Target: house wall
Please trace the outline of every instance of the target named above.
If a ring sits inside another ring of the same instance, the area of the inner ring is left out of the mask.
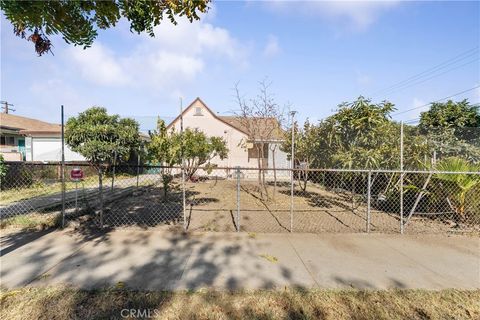
[[[5,162],[6,161],[22,161],[23,159],[23,157],[21,153],[19,152],[13,152],[9,151],[9,152],[0,151],[0,153],[3,157]]]
[[[0,145],[0,152],[3,156],[5,161],[23,161],[23,156],[22,152],[24,152],[24,150],[19,148],[18,143],[19,145],[19,140],[24,140],[24,138],[25,137],[17,135],[3,132],[1,134],[2,137],[13,137],[14,141],[12,145]]]
[[[61,161],[61,148],[62,146],[60,137],[27,137],[26,142],[26,161]],[[65,144],[65,161],[85,161],[85,158],[79,154],[73,151]]]
[[[229,150],[228,158],[222,161],[218,158],[213,159],[211,163],[226,167],[237,167],[235,166],[258,168],[257,158],[249,159],[247,150],[245,147],[246,135],[237,129],[216,118],[198,99],[192,106],[184,112],[183,119],[184,129],[189,128],[193,129],[197,128],[208,136],[219,136],[224,138],[227,142],[227,146]],[[275,152],[275,164],[277,168],[289,168],[290,166],[286,153],[282,152],[278,143]],[[273,167],[273,159],[272,155],[273,151],[269,149],[268,167]],[[176,131],[180,131],[180,118],[172,124]],[[197,115],[197,108],[201,108],[202,115]]]
[[[221,160],[218,158],[213,159],[211,162],[220,166],[226,166],[230,167],[237,166],[247,167],[252,166],[256,166],[256,161],[252,160],[248,161],[247,150],[240,145],[242,141],[246,138],[246,135],[234,128],[215,118],[204,106],[201,102],[196,101],[193,106],[184,113],[183,120],[184,129],[189,128],[193,129],[197,128],[208,136],[216,136],[223,137],[227,143],[227,146],[229,150],[229,155],[227,159]],[[180,118],[172,124],[176,131],[180,131]],[[200,107],[202,112],[202,116],[195,115],[196,111],[196,107]]]
[[[281,143],[279,142],[274,144],[276,145],[275,151],[273,151],[273,142],[270,146],[269,150],[268,167],[271,168],[275,167],[278,168],[290,168],[291,166],[290,162],[287,158],[287,153],[284,152],[280,150],[280,147]],[[274,167],[273,160],[273,153],[275,153],[275,165]]]

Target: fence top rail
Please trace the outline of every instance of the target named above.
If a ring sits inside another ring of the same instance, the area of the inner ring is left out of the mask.
[[[304,172],[332,172],[355,173],[401,173],[406,174],[410,173],[425,174],[467,174],[480,175],[480,171],[449,171],[427,170],[411,170],[389,169],[353,169],[331,168],[270,168],[247,167],[231,166],[229,167],[221,166],[215,167],[200,167],[196,170],[205,171],[228,170],[233,172],[237,170],[244,171],[269,171]],[[135,168],[139,167],[149,169],[147,168],[156,169],[176,169],[181,170],[182,166],[145,165],[125,164],[121,164],[119,165],[115,165],[116,168]],[[35,162],[6,162],[7,165],[45,166],[58,166],[62,163],[56,162],[43,163]],[[92,167],[92,164],[83,162],[78,163],[65,163],[66,166]]]
[[[278,171],[311,172],[343,172],[347,173],[351,172],[356,173],[369,173],[367,172],[376,173],[408,173],[431,174],[480,174],[480,171],[449,171],[427,170],[411,170],[389,169],[345,169],[323,168],[310,168],[306,169],[296,168],[266,168],[244,167],[215,167],[213,170],[226,170],[228,169],[233,171],[237,170],[244,171],[250,170],[251,171],[259,171],[263,170],[267,171],[274,170]],[[198,170],[212,170],[211,168],[202,168],[202,167]]]

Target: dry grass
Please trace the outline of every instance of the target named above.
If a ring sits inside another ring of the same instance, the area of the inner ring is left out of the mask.
[[[18,230],[43,230],[51,228],[59,227],[61,224],[61,214],[56,213],[44,214],[40,214],[35,213],[31,214],[25,215],[20,215],[8,218],[4,218],[0,223],[0,229],[8,229],[12,228]]]
[[[480,319],[480,291],[466,291],[450,290],[436,291],[414,290],[364,291],[356,290],[300,290],[221,292],[217,291],[179,292],[151,292],[133,291],[114,288],[110,289],[85,291],[67,287],[52,287],[48,288],[24,288],[17,290],[1,290],[1,319],[93,319],[122,318],[122,309],[124,315],[132,310],[136,312],[145,312],[143,318],[148,315],[156,319]]]
[[[60,182],[56,182],[48,184],[38,183],[38,182],[24,188],[14,188],[1,191],[0,200],[0,205],[5,205],[22,200],[59,193],[62,186]],[[83,180],[83,182],[78,183],[78,188],[82,189],[82,185],[88,187],[97,186],[98,182],[98,176],[89,176]],[[66,191],[75,190],[75,182],[67,180],[65,184]],[[132,178],[132,175],[118,174],[115,179],[119,181]],[[111,183],[111,177],[106,177],[103,182],[105,186],[109,186]]]

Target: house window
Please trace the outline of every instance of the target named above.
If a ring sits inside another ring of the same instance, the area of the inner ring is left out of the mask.
[[[260,158],[267,159],[268,159],[268,145],[267,143],[263,144],[263,152],[262,152],[260,143],[255,143],[252,148],[248,149],[248,158],[251,159],[258,159],[259,157],[259,150],[261,155],[263,154],[264,155]]]
[[[14,137],[8,136],[1,136],[0,143],[2,145],[14,146]]]
[[[200,116],[204,115],[202,113],[202,108],[200,107],[195,107],[195,111],[194,116]]]

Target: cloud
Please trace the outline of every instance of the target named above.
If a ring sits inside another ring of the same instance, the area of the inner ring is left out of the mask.
[[[362,1],[358,0],[346,1],[312,1],[304,2],[276,0],[265,2],[269,9],[276,12],[292,14],[299,14],[317,17],[357,30],[363,31],[373,24],[383,12],[401,3],[397,0],[369,1]]]
[[[276,36],[270,35],[269,34],[268,39],[263,51],[263,55],[268,58],[272,57],[278,54],[281,50],[280,45],[279,47],[278,39]]]
[[[84,50],[77,47],[70,47],[69,50],[74,61],[77,65],[82,76],[86,79],[96,84],[103,85],[121,85],[129,83],[130,81],[128,74],[122,65],[118,62],[116,57],[113,52],[99,42],[96,42],[94,46],[88,49]]]
[[[53,121],[58,122],[60,118],[60,104],[64,104],[68,111],[67,117],[72,114],[83,110],[88,105],[92,105],[91,101],[89,101],[89,97],[85,95],[81,95],[76,89],[61,79],[57,78],[52,78],[45,81],[38,82],[34,82],[29,88],[30,93],[35,96],[35,100],[37,101],[38,105],[26,105],[21,111],[27,114],[36,113],[39,104],[43,106],[42,111],[44,115],[48,115],[52,117]]]
[[[103,43],[97,40],[91,48],[84,50],[80,48],[70,48],[75,66],[80,72],[83,78],[97,84],[108,86],[147,86],[175,90],[179,84],[194,80],[203,71],[211,65],[219,63],[228,63],[234,67],[243,68],[248,65],[249,48],[231,35],[228,30],[200,21],[193,22],[181,21],[176,26],[171,24],[163,24],[154,28],[155,38],[144,34],[131,36],[137,38],[132,48],[114,52]]]

